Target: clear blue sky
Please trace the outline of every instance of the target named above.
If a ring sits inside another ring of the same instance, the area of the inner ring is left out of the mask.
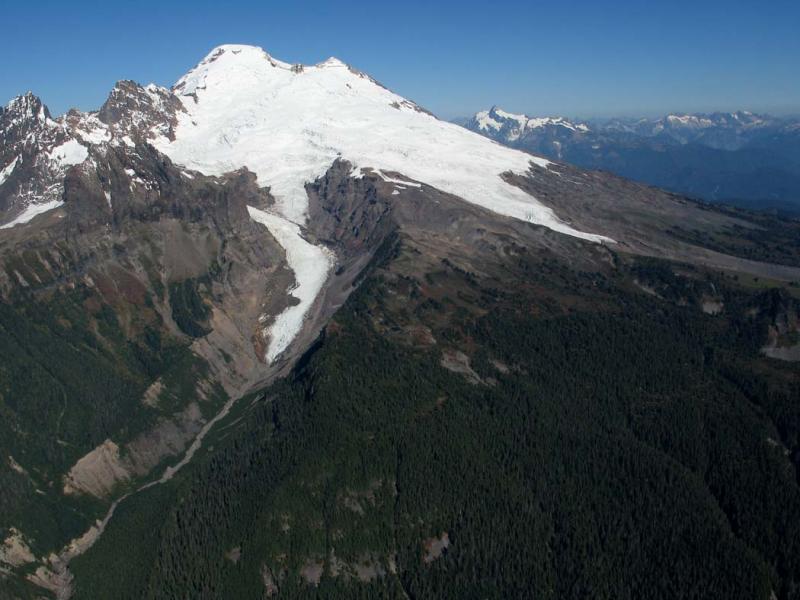
[[[83,109],[97,109],[118,78],[170,85],[215,46],[224,43],[256,44],[286,62],[314,63],[333,55],[367,72],[397,92],[449,119],[495,104],[513,111],[574,116],[640,115],[665,112],[744,109],[800,114],[800,0],[720,1],[546,0],[475,2],[470,0],[378,2],[340,0],[336,2],[270,2],[209,0],[120,2],[87,0],[23,2],[0,0],[4,25],[0,41],[0,102],[30,89],[42,97],[56,115],[73,106]]]

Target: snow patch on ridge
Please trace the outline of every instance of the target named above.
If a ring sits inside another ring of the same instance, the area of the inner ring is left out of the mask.
[[[70,139],[62,144],[53,148],[48,154],[48,158],[60,167],[66,167],[83,163],[88,157],[88,151],[87,147],[81,144],[76,139]]]
[[[18,161],[19,157],[17,156],[4,168],[0,172],[0,185],[3,185],[7,179],[13,172],[15,168]]]
[[[37,216],[54,209],[64,204],[63,200],[53,200],[38,204],[30,204],[14,219],[6,224],[0,225],[0,229],[6,229],[18,225],[27,223]]]
[[[476,114],[475,117],[479,125],[479,128],[484,131],[488,129],[500,130],[504,124],[492,118],[490,110],[484,110],[486,111],[481,111]]]
[[[376,170],[376,172],[385,182],[394,183],[417,188],[421,188],[422,184],[404,180],[389,177],[383,173],[379,170]]]
[[[271,338],[265,357],[268,362],[274,361],[289,345],[299,332],[310,308],[322,288],[335,261],[333,253],[324,248],[313,245],[302,237],[299,226],[277,215],[249,206],[248,211],[253,220],[264,225],[286,251],[287,261],[295,276],[295,285],[288,290],[291,296],[299,300],[298,304],[289,307],[279,314],[266,332]]]

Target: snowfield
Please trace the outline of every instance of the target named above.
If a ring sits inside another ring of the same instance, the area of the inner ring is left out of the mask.
[[[496,212],[541,225],[566,234],[596,242],[611,241],[601,236],[576,230],[558,219],[552,210],[518,188],[504,182],[500,175],[506,172],[526,174],[533,163],[545,168],[549,161],[501,146],[451,123],[443,122],[334,58],[313,66],[295,66],[276,60],[258,47],[230,45],[218,47],[174,86],[187,112],[179,113],[175,141],[157,135],[153,144],[177,163],[194,170],[217,176],[244,166],[254,172],[262,185],[269,186],[277,201],[277,212],[294,223],[303,224],[308,210],[305,184],[323,175],[337,158],[346,159],[355,165],[399,173]]]
[[[288,290],[291,296],[299,300],[298,304],[289,307],[279,314],[267,331],[270,341],[265,357],[270,363],[285,350],[300,330],[306,315],[323,286],[335,261],[333,254],[325,248],[313,245],[302,237],[299,226],[279,216],[248,206],[248,212],[253,220],[266,226],[269,231],[284,248],[286,252],[287,261],[295,276],[295,285]]]
[[[0,229],[5,229],[29,222],[36,216],[57,208],[63,204],[63,201],[59,200],[53,200],[42,203],[28,205],[16,218],[6,224],[0,225]]]
[[[49,159],[55,163],[59,167],[66,167],[83,163],[88,157],[88,151],[87,147],[78,142],[76,139],[70,139],[62,144],[52,149],[48,155]]]
[[[19,157],[15,157],[7,166],[0,171],[0,185],[2,185],[6,180],[13,172],[15,168],[18,161]]]

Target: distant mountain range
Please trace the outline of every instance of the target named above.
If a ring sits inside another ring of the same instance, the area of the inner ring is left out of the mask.
[[[619,175],[703,200],[728,203],[758,209],[775,209],[800,213],[800,118],[780,118],[743,111],[728,113],[694,114],[672,114],[657,118],[618,118],[602,121],[579,121],[558,117],[537,117],[508,113],[496,106],[457,122],[467,128],[509,146],[592,169],[607,170]]]

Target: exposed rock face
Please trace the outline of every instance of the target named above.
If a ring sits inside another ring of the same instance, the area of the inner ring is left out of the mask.
[[[451,545],[449,534],[448,532],[444,532],[438,537],[433,537],[428,539],[423,542],[424,551],[423,562],[427,563],[431,563],[441,557]]]
[[[4,107],[0,107],[0,131],[3,137],[2,151],[2,162],[3,166],[7,165],[14,156],[18,156],[25,151],[31,151],[66,139],[65,133],[52,119],[48,109],[39,98],[29,92],[23,96],[17,97]]]
[[[157,312],[147,319],[162,320],[172,335],[184,335],[173,319],[174,309],[171,298],[158,290],[186,280],[209,278],[204,295],[209,304],[208,333],[192,342],[193,352],[210,366],[211,377],[198,380],[196,390],[201,405],[217,383],[230,394],[240,393],[264,366],[257,333],[259,314],[277,314],[287,302],[284,292],[291,284],[292,273],[283,268],[283,253],[265,230],[248,219],[246,204],[264,206],[270,201],[267,193],[256,186],[254,176],[244,170],[219,180],[200,176],[188,178],[148,146],[139,146],[135,155],[111,147],[106,162],[93,173],[72,173],[65,179],[65,218],[56,223],[57,229],[33,230],[16,248],[40,248],[58,230],[69,239],[70,260],[49,254],[43,260],[49,266],[51,279],[29,282],[36,293],[46,298],[54,284],[56,289],[73,280],[76,272],[86,273],[85,281],[101,300],[117,307],[120,315],[129,315],[132,335],[147,300]],[[161,418],[153,428],[125,445],[122,459],[117,444],[108,439],[74,464],[64,479],[64,493],[108,497],[118,484],[146,475],[166,457],[181,454],[205,421],[198,404],[192,401],[182,412]],[[158,408],[157,396],[170,393],[161,381],[150,395],[149,407]],[[0,275],[0,287],[10,293],[17,283],[16,282]],[[118,253],[123,244],[126,250],[123,256]],[[112,189],[107,198],[103,189]]]
[[[9,567],[19,567],[34,562],[35,558],[31,550],[22,533],[13,527],[8,530],[7,535],[0,549],[0,573]]]
[[[110,493],[115,484],[129,480],[132,474],[124,467],[120,458],[119,446],[110,440],[107,440],[78,461],[65,477],[63,490],[65,494],[89,493],[97,497],[103,497]]]
[[[279,593],[279,588],[271,569],[267,566],[263,564],[261,574],[265,590],[264,591],[266,597],[273,597]]]
[[[471,368],[470,364],[469,357],[460,351],[444,350],[440,364],[445,368],[453,372],[461,375],[469,382],[476,385],[483,383],[479,375]]]
[[[63,190],[63,177],[70,167],[83,161],[87,155],[87,149],[74,141],[65,129],[51,118],[50,113],[38,97],[30,93],[11,101],[6,107],[0,109],[0,214],[0,223],[16,217],[32,204],[53,204],[60,201]]]
[[[769,317],[770,323],[768,327],[767,342],[761,350],[765,355],[778,360],[790,362],[800,362],[800,309],[796,300],[784,293],[772,293],[766,300],[767,304],[760,309]]]
[[[393,203],[387,198],[386,187],[378,176],[367,176],[357,179],[351,177],[352,166],[345,161],[336,161],[323,178],[306,186],[309,196],[309,222],[312,229],[320,240],[336,249],[341,258],[350,259],[374,251],[395,226],[392,220]]]
[[[183,106],[174,94],[168,89],[153,85],[143,87],[133,81],[125,80],[117,83],[106,101],[97,114],[98,119],[113,129],[116,135],[122,138],[127,135],[132,139],[145,139],[158,135],[163,135],[170,139],[174,139],[174,127],[176,123],[176,114],[183,110]]]
[[[205,421],[198,404],[193,402],[182,412],[170,418],[163,419],[158,425],[138,437],[126,445],[124,457],[120,455],[120,447],[111,440],[107,440],[78,461],[64,477],[63,492],[68,495],[89,494],[99,498],[104,498],[110,496],[118,484],[124,483],[135,477],[145,476],[165,458],[177,456],[185,450],[189,443],[200,430]]]
[[[300,570],[300,575],[305,582],[310,585],[317,586],[319,585],[324,569],[324,562],[322,557],[309,557]]]
[[[129,161],[139,155],[132,150],[137,144],[157,136],[172,138],[177,112],[183,109],[180,102],[169,90],[152,85],[144,88],[130,81],[121,81],[115,86],[99,113],[85,113],[73,110],[55,121],[39,98],[29,93],[15,99],[4,108],[0,108],[0,215],[0,221],[25,223],[35,214],[57,206],[66,199],[61,198],[69,184],[64,180],[72,166],[83,165],[82,171],[91,176],[96,171],[102,181],[106,160],[117,148],[117,159],[127,153]],[[107,195],[115,192],[106,185],[95,191]]]

